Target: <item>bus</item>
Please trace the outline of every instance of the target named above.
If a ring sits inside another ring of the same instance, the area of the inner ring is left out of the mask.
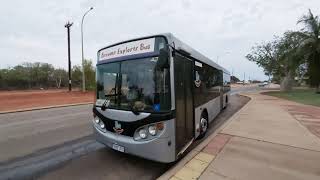
[[[225,69],[176,38],[169,33],[128,40],[110,45],[99,50],[97,54],[96,75],[96,97],[93,109],[93,125],[95,140],[117,151],[164,163],[173,162],[180,158],[188,147],[197,139],[204,137],[212,120],[226,107],[229,101],[230,81],[230,73]]]

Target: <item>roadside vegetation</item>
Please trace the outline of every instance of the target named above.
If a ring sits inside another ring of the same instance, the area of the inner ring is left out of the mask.
[[[246,55],[247,59],[256,63],[263,68],[266,75],[269,76],[272,81],[280,84],[280,91],[292,92],[294,94],[288,93],[288,96],[295,95],[301,96],[304,94],[296,94],[293,90],[293,86],[307,85],[314,88],[316,92],[320,93],[320,17],[314,15],[310,9],[309,12],[301,17],[296,23],[304,27],[299,31],[287,31],[281,37],[276,37],[272,40],[268,42],[264,42],[253,47],[250,53]],[[311,97],[307,92],[306,97]],[[281,93],[278,95],[286,95]],[[315,97],[319,97],[319,95]]]
[[[68,72],[64,69],[60,68],[56,68],[52,65],[48,63],[34,62],[36,63],[25,62],[25,63],[4,69],[0,69],[0,90],[33,89],[43,89],[56,88],[58,89],[68,87]],[[84,64],[84,68],[86,77],[86,90],[93,90],[95,87],[95,69],[92,64],[92,60],[85,60]],[[82,81],[82,69],[80,65],[76,65],[72,67],[72,87],[81,87]]]
[[[314,93],[314,89],[293,89],[292,91],[288,92],[272,91],[274,92],[267,92],[263,93],[265,94],[281,98],[293,101],[304,104],[312,105],[320,107],[320,97],[318,94]]]

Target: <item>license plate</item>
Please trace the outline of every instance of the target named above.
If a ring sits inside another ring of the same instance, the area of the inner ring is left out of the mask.
[[[113,144],[112,148],[115,150],[122,152],[124,152],[124,147],[120,146],[117,144]]]

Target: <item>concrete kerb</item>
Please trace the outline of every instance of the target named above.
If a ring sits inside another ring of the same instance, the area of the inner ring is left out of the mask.
[[[192,150],[184,157],[177,163],[163,174],[159,177],[156,179],[161,180],[167,180],[174,176],[177,172],[181,169],[198,154],[208,145],[210,141],[226,127],[244,111],[252,101],[251,102],[251,97],[245,94],[240,93],[240,95],[250,98],[250,101],[246,104],[232,116],[222,125],[214,132]]]
[[[68,104],[58,105],[50,106],[38,107],[32,108],[20,109],[8,111],[0,111],[0,114],[14,113],[19,112],[31,111],[36,110],[40,110],[54,108],[66,107],[71,106],[77,106],[82,105],[93,104],[93,102],[86,102],[84,103],[80,103]]]

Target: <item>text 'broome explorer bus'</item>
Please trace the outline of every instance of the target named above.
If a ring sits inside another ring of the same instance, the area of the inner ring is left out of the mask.
[[[195,139],[204,136],[209,124],[228,103],[228,93],[230,89],[230,73],[223,68],[180,41],[171,34],[163,34],[130,40],[108,46],[98,51],[98,58],[96,72],[97,85],[96,100],[93,110],[94,116],[93,122],[96,140],[118,151],[135,155],[160,162],[173,162],[180,156]]]

